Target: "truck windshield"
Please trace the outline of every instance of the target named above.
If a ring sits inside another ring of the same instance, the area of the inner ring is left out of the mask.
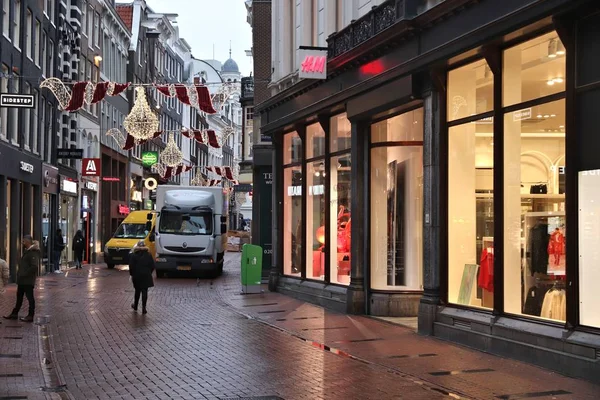
[[[212,214],[209,212],[184,212],[162,211],[160,217],[159,232],[162,233],[182,235],[197,235],[212,234]]]
[[[147,236],[146,225],[138,223],[122,223],[118,228],[113,237],[116,238],[128,238],[143,239]]]

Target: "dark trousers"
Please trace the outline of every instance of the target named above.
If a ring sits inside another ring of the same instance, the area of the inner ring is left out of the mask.
[[[142,307],[145,311],[146,307],[148,294],[148,290],[147,288],[141,289],[137,289],[136,287],[135,292],[134,302],[134,306],[136,309],[139,303],[140,294],[141,294],[142,300]]]
[[[17,299],[15,307],[12,313],[13,315],[17,315],[22,307],[23,301],[23,297],[26,296],[29,304],[29,309],[28,316],[34,316],[35,309],[34,290],[34,285],[18,285],[17,292]]]
[[[55,250],[53,251],[54,269],[55,271],[59,271],[60,269],[60,264],[62,251],[60,250]]]
[[[79,250],[75,251],[74,250],[75,259],[75,263],[76,267],[80,267],[82,266],[83,256],[83,250],[79,251]]]

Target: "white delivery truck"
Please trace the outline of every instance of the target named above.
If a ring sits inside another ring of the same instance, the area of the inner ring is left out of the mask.
[[[155,260],[157,277],[162,277],[167,271],[184,271],[209,272],[214,276],[220,275],[223,270],[223,260],[227,237],[228,193],[223,187],[206,187],[165,185],[156,187],[156,213],[155,234],[150,236],[155,242]],[[152,213],[148,213],[148,220],[150,224]]]

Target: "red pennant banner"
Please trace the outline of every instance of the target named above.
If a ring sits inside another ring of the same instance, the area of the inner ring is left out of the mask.
[[[210,129],[205,132],[207,132],[208,140],[209,145],[214,148],[219,148],[221,147],[218,142],[218,141],[215,130]]]

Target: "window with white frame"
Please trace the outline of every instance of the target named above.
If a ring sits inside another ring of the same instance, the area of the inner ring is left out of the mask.
[[[56,7],[55,3],[57,3],[53,0],[47,0],[48,4],[48,9],[49,13],[48,15],[50,20],[53,25],[55,24],[55,11]]]
[[[40,44],[44,42],[41,42],[41,25],[40,21],[36,19],[35,24],[34,44],[35,62],[38,67],[41,65],[41,59],[42,49]]]
[[[46,76],[48,77],[52,77],[54,72],[54,65],[53,61],[54,55],[54,44],[53,40],[49,39],[47,49],[48,59],[47,72]]]
[[[87,32],[87,35],[89,39],[88,41],[88,45],[91,49],[92,45],[93,33],[93,25],[94,13],[93,8],[90,4],[88,7]]]
[[[27,9],[26,14],[26,23],[25,38],[24,38],[26,46],[26,55],[29,59],[33,60],[32,50],[33,44],[32,32],[33,26],[33,18],[31,10]]]
[[[99,13],[95,12],[94,15],[94,45],[99,48],[100,28],[100,17]]]
[[[3,35],[7,38],[9,38],[10,34],[10,0],[3,0]]]
[[[19,50],[21,46],[21,12],[22,4],[21,0],[15,0],[14,6],[13,19],[13,38],[14,46]]]
[[[3,139],[7,139],[8,125],[7,123],[8,119],[8,108],[2,107],[0,110],[0,135]],[[8,78],[7,76],[9,72],[9,67],[3,63],[1,67],[2,76],[0,80],[0,92],[4,93],[8,93]]]
[[[19,131],[18,127],[19,111],[18,107],[10,109],[11,119],[11,140],[13,144],[18,145],[19,143],[18,133]],[[18,74],[13,73],[12,86],[12,92],[16,94],[20,93],[20,78]]]
[[[32,138],[31,149],[35,154],[39,154],[38,143],[39,138],[38,125],[38,121],[39,115],[33,115],[33,121]],[[36,108],[33,110],[39,110],[40,108],[38,106],[39,94],[38,90],[33,89],[34,100],[34,104]],[[26,133],[27,136],[27,132]]]
[[[82,32],[85,36],[86,35],[87,17],[88,19],[87,12],[87,7],[85,3],[85,1],[81,2],[83,3],[81,7],[82,19]]]
[[[23,142],[24,146],[27,150],[31,149],[30,145],[31,127],[31,115],[30,108],[24,108],[22,116],[23,116],[22,133],[23,131]],[[25,81],[24,85],[24,89],[23,94],[31,94],[31,87],[29,83]]]

